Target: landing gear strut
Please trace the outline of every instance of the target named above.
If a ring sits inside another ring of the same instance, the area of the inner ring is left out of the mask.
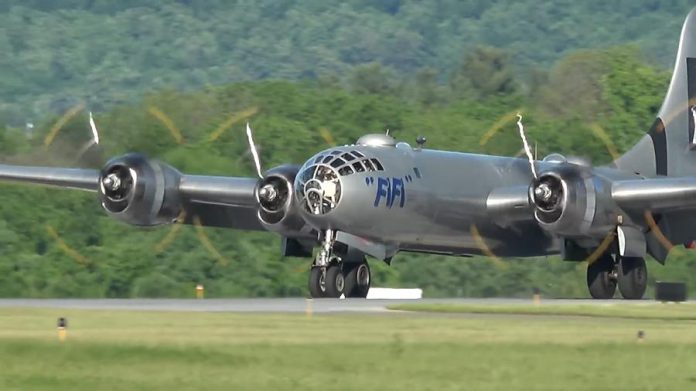
[[[321,249],[317,255],[310,271],[308,288],[311,298],[338,298],[342,296],[349,297],[365,298],[370,288],[371,272],[363,254],[349,253],[342,257],[337,256],[333,251],[334,235],[333,230],[326,230]]]

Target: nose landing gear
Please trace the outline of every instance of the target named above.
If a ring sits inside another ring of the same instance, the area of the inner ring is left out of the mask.
[[[371,278],[370,268],[363,254],[350,252],[340,257],[333,253],[333,230],[326,230],[322,247],[316,257],[310,270],[308,287],[311,298],[339,298],[343,295],[347,298],[365,298],[370,288]]]

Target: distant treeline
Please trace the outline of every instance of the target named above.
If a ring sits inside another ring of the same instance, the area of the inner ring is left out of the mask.
[[[635,42],[650,61],[666,67],[673,61],[681,22],[693,3],[689,0],[552,1],[532,0],[438,0],[420,1],[390,0],[380,1],[358,0],[337,1],[259,0],[250,1],[204,0],[161,1],[157,0],[7,0],[0,2],[0,119],[15,125],[39,121],[49,113],[61,112],[82,101],[98,112],[121,104],[139,101],[144,93],[163,89],[190,90],[236,82],[266,79],[303,80],[335,79],[346,87],[353,78],[376,66],[397,80],[420,78],[436,80],[441,86],[451,83],[465,56],[480,46],[496,47],[507,53],[523,88],[533,89],[543,71],[563,56],[582,48],[603,48]]]

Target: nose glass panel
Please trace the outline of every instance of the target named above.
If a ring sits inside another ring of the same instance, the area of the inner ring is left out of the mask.
[[[322,163],[312,165],[306,168],[296,177],[295,186],[296,193],[301,206],[308,212],[315,215],[320,215],[328,213],[334,209],[340,200],[341,196],[341,184],[338,173],[331,167]]]

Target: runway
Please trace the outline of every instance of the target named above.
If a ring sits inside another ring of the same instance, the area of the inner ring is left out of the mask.
[[[352,312],[371,313],[391,312],[387,309],[388,305],[404,303],[421,303],[426,304],[441,303],[494,306],[499,305],[527,305],[532,303],[531,299],[495,298],[488,299],[466,298],[405,300],[325,299],[283,298],[270,298],[268,299],[95,299],[0,299],[0,308],[45,308],[68,309],[101,310],[159,311],[204,312],[270,313],[303,313],[310,309],[314,313],[348,313]],[[542,304],[565,305],[593,305],[597,306],[624,305],[638,305],[654,302],[647,300],[638,301],[624,300],[558,299],[543,299]]]

